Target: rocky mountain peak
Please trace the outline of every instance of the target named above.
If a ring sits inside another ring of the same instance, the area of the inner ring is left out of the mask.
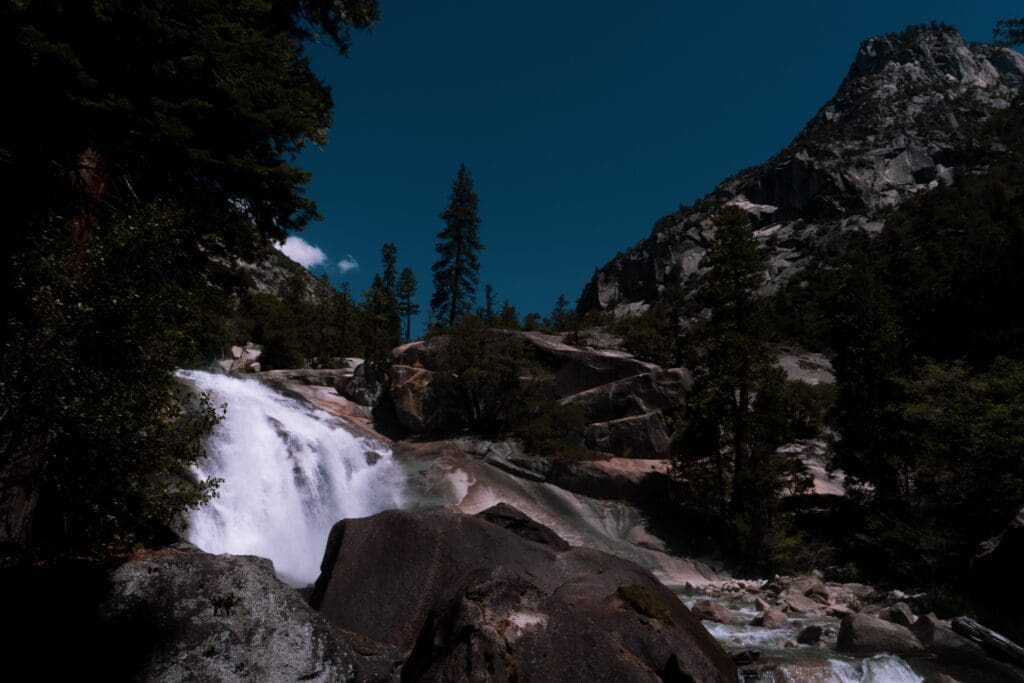
[[[1024,84],[1024,56],[1009,49],[980,44],[968,45],[954,27],[935,25],[926,27],[912,27],[902,32],[871,38],[863,42],[847,75],[834,98],[810,121],[804,135],[820,127],[846,119],[876,127],[913,126],[913,118],[930,107],[940,107],[965,96],[978,97],[990,108],[1005,106],[1005,95]]]
[[[580,311],[604,310],[626,315],[639,312],[655,300],[670,277],[685,279],[696,272],[712,232],[714,216],[723,204],[737,205],[749,214],[756,237],[767,249],[771,258],[765,293],[771,293],[801,270],[814,254],[842,252],[853,232],[877,232],[883,228],[886,214],[909,197],[983,169],[1006,150],[999,142],[983,135],[984,123],[997,111],[1007,108],[1024,86],[1024,56],[1007,48],[966,43],[955,28],[939,25],[917,27],[863,41],[841,86],[786,149],[763,165],[747,169],[726,180],[701,201],[660,219],[649,237],[598,270],[580,297]]]

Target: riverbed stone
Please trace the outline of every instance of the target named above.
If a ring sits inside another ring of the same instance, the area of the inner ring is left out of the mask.
[[[876,654],[880,652],[887,652],[895,654],[921,652],[924,648],[920,641],[908,628],[862,613],[856,613],[847,616],[842,620],[837,640],[837,650],[855,654]]]
[[[812,645],[819,642],[821,640],[823,633],[823,628],[818,625],[810,625],[801,629],[797,636],[797,642],[801,644]]]
[[[762,613],[757,616],[751,621],[751,625],[760,626],[766,628],[775,629],[786,628],[789,624],[789,620],[786,614],[780,610],[774,609]]]
[[[709,600],[699,600],[691,608],[691,612],[693,616],[700,620],[726,624],[732,623],[733,619],[733,615],[731,611],[721,603]]]

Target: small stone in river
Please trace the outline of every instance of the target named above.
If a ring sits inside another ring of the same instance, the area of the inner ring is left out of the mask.
[[[785,628],[789,623],[788,618],[785,613],[780,610],[771,610],[763,613],[754,618],[750,625],[760,626],[772,629]]]
[[[699,600],[691,608],[691,612],[697,619],[727,624],[732,622],[732,614],[729,609],[718,603],[707,600]]]
[[[820,641],[823,633],[822,626],[810,625],[802,629],[797,636],[797,642],[801,644],[812,645]]]
[[[759,597],[754,600],[754,606],[757,611],[762,613],[770,610],[771,608],[770,603]]]

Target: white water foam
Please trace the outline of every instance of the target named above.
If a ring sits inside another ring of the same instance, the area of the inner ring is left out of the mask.
[[[196,371],[179,371],[178,376],[195,385],[199,391],[210,392],[215,405],[227,404],[226,416],[207,442],[207,457],[195,470],[196,476],[223,478],[218,497],[188,516],[186,538],[207,552],[256,555],[271,559],[280,578],[296,586],[308,585],[317,578],[329,530],[338,519],[372,515],[383,510],[404,506],[405,475],[385,445],[350,435],[340,419],[275,392],[256,381]]]

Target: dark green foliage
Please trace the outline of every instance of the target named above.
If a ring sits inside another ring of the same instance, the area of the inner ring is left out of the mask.
[[[513,426],[517,436],[521,437],[527,450],[532,453],[568,459],[587,458],[593,455],[584,445],[586,422],[583,410],[578,406],[566,406],[553,399],[528,400],[526,415],[521,418],[520,424]]]
[[[799,490],[803,487],[801,463],[776,450],[793,436],[792,390],[788,388],[783,372],[774,366],[763,337],[763,302],[753,296],[763,281],[765,255],[754,242],[746,216],[736,208],[724,207],[717,220],[714,239],[701,263],[702,273],[697,294],[711,314],[688,338],[698,350],[693,390],[686,403],[676,441],[675,471],[683,478],[690,512],[702,516],[720,537],[728,539],[726,549],[751,567],[770,563],[774,539],[787,536],[777,507],[782,490]]]
[[[191,319],[205,287],[195,278],[197,259],[186,210],[160,203],[113,220],[84,243],[72,241],[59,221],[41,229],[27,248],[9,258],[13,288],[6,293],[21,310],[11,310],[3,328],[0,414],[4,415],[0,457],[0,488],[6,501],[23,495],[37,502],[31,540],[38,547],[64,551],[107,554],[160,537],[182,511],[203,503],[215,491],[216,481],[194,481],[187,469],[203,456],[202,440],[217,420],[212,407],[203,398],[189,399],[171,373],[190,348]]]
[[[435,427],[449,429],[468,428],[478,432],[493,434],[501,433],[520,423],[525,412],[523,376],[526,366],[525,346],[521,340],[510,336],[495,336],[476,316],[462,316],[449,330],[448,342],[441,358],[441,370],[436,372],[431,386],[438,405],[442,406],[442,412],[437,418]]]
[[[520,324],[517,311],[507,299],[503,303],[501,311],[497,321],[497,326],[506,329],[520,329]]]
[[[0,498],[5,512],[29,511],[29,515],[4,519],[3,537],[44,550],[101,553],[122,551],[134,543],[156,542],[182,511],[206,500],[214,482],[191,482],[186,470],[202,455],[201,442],[215,420],[209,405],[185,398],[172,374],[176,365],[219,350],[218,342],[244,331],[251,318],[237,316],[266,307],[258,298],[233,310],[229,297],[244,290],[229,274],[235,256],[259,257],[271,238],[279,239],[316,216],[316,207],[302,192],[309,175],[290,162],[307,142],[322,143],[330,124],[331,94],[313,73],[303,50],[307,40],[327,39],[346,52],[349,28],[364,28],[377,17],[374,0],[211,1],[56,2],[29,0],[0,7],[0,53],[5,69],[5,98],[19,105],[0,108],[0,186],[4,187],[5,250],[0,273],[5,299],[0,376]],[[313,346],[307,357],[321,354],[326,344],[326,303],[305,318],[271,309],[258,316]],[[281,343],[280,354],[296,359],[292,344]],[[267,323],[261,331],[273,336],[276,326]]]
[[[567,330],[572,322],[573,314],[569,307],[569,302],[564,294],[560,294],[557,299],[549,321],[549,326],[553,331],[560,332]]]
[[[994,41],[998,45],[1010,47],[1024,44],[1024,18],[1018,19],[1008,19],[998,21],[993,32]]]
[[[855,535],[843,540],[844,550],[868,576],[886,576],[955,594],[963,589],[968,563],[979,542],[997,532],[1023,501],[1024,475],[1018,442],[1024,427],[1018,396],[1024,340],[1024,310],[1019,304],[1024,287],[1024,122],[1019,101],[989,121],[982,133],[1007,145],[1010,151],[984,175],[970,176],[910,200],[888,216],[883,234],[854,246],[842,265],[834,262],[808,275],[807,309],[813,311],[814,336],[824,337],[832,349],[838,385],[835,425],[839,435],[834,464],[844,470],[864,518]],[[790,319],[776,318],[776,333],[794,330]]]
[[[411,318],[420,313],[420,306],[412,300],[417,291],[417,283],[414,272],[409,268],[404,268],[399,277],[396,290],[398,301],[399,314],[405,318],[405,341],[411,341]]]
[[[8,231],[30,229],[24,219],[50,209],[67,219],[79,215],[78,231],[88,230],[108,204],[138,199],[170,198],[206,217],[198,230],[217,224],[221,247],[244,251],[254,244],[252,231],[279,239],[317,216],[315,204],[302,194],[309,174],[288,163],[307,141],[322,145],[331,121],[331,95],[309,67],[302,41],[314,36],[332,41],[343,52],[347,51],[349,27],[365,27],[377,17],[375,0],[256,2],[248,0],[142,0],[107,3],[30,1],[5,4],[0,25],[0,53],[5,71],[5,97],[20,106],[3,108],[0,118],[0,185],[25,203],[7,207]]]
[[[491,284],[485,285],[485,301],[483,309],[480,312],[480,316],[487,325],[491,326],[495,325],[497,321],[496,308],[496,294]]]
[[[669,609],[659,597],[652,590],[636,585],[623,585],[618,588],[616,594],[633,609],[644,616],[658,620],[666,624],[672,624],[671,613]]]
[[[472,313],[479,270],[479,253],[483,247],[479,240],[478,198],[473,189],[473,183],[468,169],[462,164],[453,183],[449,206],[440,216],[446,227],[438,235],[437,249],[440,259],[433,265],[434,281],[434,292],[430,305],[435,312],[436,323],[451,327],[460,317]]]
[[[544,329],[544,323],[541,315],[536,312],[530,312],[523,317],[522,329],[526,331],[535,331]]]
[[[401,344],[402,331],[401,315],[397,287],[398,283],[397,268],[397,249],[393,243],[385,243],[382,247],[382,259],[383,273],[381,279],[381,296],[383,308],[382,316],[383,320],[381,331],[382,336],[381,345],[390,349]]]
[[[944,363],[926,362],[902,383],[904,400],[892,409],[898,411],[901,448],[896,491],[881,489],[865,492],[871,507],[866,533],[860,539],[874,559],[895,574],[936,586],[964,575],[979,541],[997,534],[1020,506],[1024,483],[1024,362],[999,358],[981,372],[961,362]]]
[[[639,358],[667,367],[682,367],[685,359],[686,336],[684,327],[687,317],[698,313],[694,302],[687,299],[680,272],[675,268],[668,276],[659,298],[650,309],[635,318],[612,322],[612,329],[622,335],[625,348]]]

